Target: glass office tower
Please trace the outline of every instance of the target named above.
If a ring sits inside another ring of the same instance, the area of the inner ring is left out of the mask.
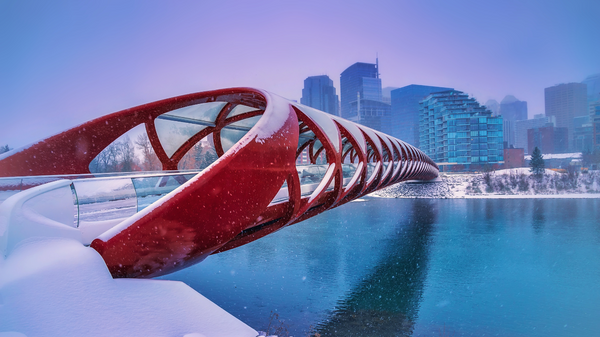
[[[304,80],[304,87],[302,91],[301,104],[303,104],[328,113],[338,116],[339,114],[339,99],[332,81],[327,75],[323,75],[319,76],[313,76],[309,77]]]
[[[587,85],[582,83],[569,83],[565,84],[561,84],[551,87],[545,89],[545,116],[556,116],[556,127],[566,127],[568,130],[568,140],[570,145],[574,144],[574,133],[575,127],[574,122],[574,118],[588,115],[587,90]]]
[[[512,95],[508,95],[500,102],[499,114],[503,117],[504,129],[504,141],[507,147],[516,146],[516,121],[528,120],[527,102],[518,100],[517,98]]]
[[[592,123],[593,129],[592,128],[593,135],[594,149],[600,152],[600,100],[590,104],[590,118]]]
[[[514,148],[523,148],[527,154],[532,154],[528,152],[528,144],[527,135],[528,129],[543,127],[547,125],[555,125],[555,117],[547,117],[543,115],[535,115],[537,116],[533,119],[520,120],[515,122],[515,141]]]
[[[413,84],[400,88],[391,91],[391,117],[384,123],[382,131],[390,135],[400,139],[419,148],[419,102],[432,93],[444,91],[453,90],[452,88],[418,85]]]
[[[382,118],[384,119],[390,115],[390,105],[383,102],[382,91],[382,86],[378,71],[378,64],[371,64],[358,62],[349,67],[341,73],[340,82],[341,90],[341,113],[342,117],[372,128],[376,130],[382,131]]]
[[[487,164],[498,164],[503,163],[503,120],[501,116],[492,117],[492,112],[483,107],[475,100],[462,92],[453,90],[430,94],[420,104],[419,126],[420,132],[420,148],[443,169],[457,165],[464,165],[465,169],[475,169]]]

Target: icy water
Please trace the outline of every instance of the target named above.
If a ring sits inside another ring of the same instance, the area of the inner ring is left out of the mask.
[[[237,249],[214,256],[195,266],[162,278],[183,281],[226,310],[256,329],[266,330],[273,313],[277,313],[280,321],[273,319],[269,332],[286,330],[292,336],[307,336],[310,330],[328,336],[600,336],[600,199],[449,199],[437,200],[365,198],[332,210]]]

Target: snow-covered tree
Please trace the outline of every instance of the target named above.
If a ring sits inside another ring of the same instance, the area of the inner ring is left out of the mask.
[[[544,174],[545,170],[545,164],[541,150],[537,147],[535,147],[532,154],[530,164],[529,162],[530,167],[530,171],[535,175],[540,176]]]

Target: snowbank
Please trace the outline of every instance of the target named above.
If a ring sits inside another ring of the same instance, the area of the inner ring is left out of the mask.
[[[0,256],[0,337],[19,336],[204,336],[256,336],[257,332],[240,321],[183,283],[174,281],[130,279],[112,279],[100,255],[94,250],[70,239],[38,239],[21,243],[5,260]]]
[[[413,184],[407,183],[400,183],[379,191],[373,192],[371,196],[393,198],[600,198],[600,171],[591,171],[586,174],[565,174],[546,169],[542,178],[534,177],[528,168],[518,168],[501,170],[480,174],[456,174],[440,173],[441,182]]]
[[[563,153],[561,154],[543,154],[543,159],[567,159],[571,158],[576,159],[581,158],[582,154],[583,153]],[[531,160],[531,155],[527,155],[523,158],[528,161]]]
[[[499,175],[518,174],[523,174],[529,176],[532,174],[532,173],[529,168],[525,167],[524,167],[519,168],[505,169],[493,171],[494,176],[495,175]],[[543,174],[550,175],[561,175],[561,173],[549,169],[545,169],[545,173]]]

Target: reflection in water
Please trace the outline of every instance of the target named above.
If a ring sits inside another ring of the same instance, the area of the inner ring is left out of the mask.
[[[580,202],[578,200],[574,199],[566,199],[564,203],[561,206],[561,220],[565,225],[569,225],[573,224],[571,219],[575,219],[579,216],[578,211],[578,206]]]
[[[494,212],[496,209],[496,212],[498,207],[497,202],[495,206],[494,201],[495,200],[487,199],[486,199],[485,202],[485,219],[489,222],[494,220]]]
[[[536,234],[541,234],[543,230],[544,224],[546,220],[545,217],[545,206],[546,202],[542,199],[533,199],[532,226]]]
[[[339,301],[333,315],[317,326],[317,331],[323,336],[410,336],[416,318],[427,274],[427,268],[430,237],[437,215],[436,201],[419,199],[413,203],[410,215],[398,214],[399,217],[406,217],[408,221],[408,226],[399,226],[395,236],[386,242],[383,257],[371,274],[367,276],[343,299]],[[397,222],[403,222],[402,218]]]

